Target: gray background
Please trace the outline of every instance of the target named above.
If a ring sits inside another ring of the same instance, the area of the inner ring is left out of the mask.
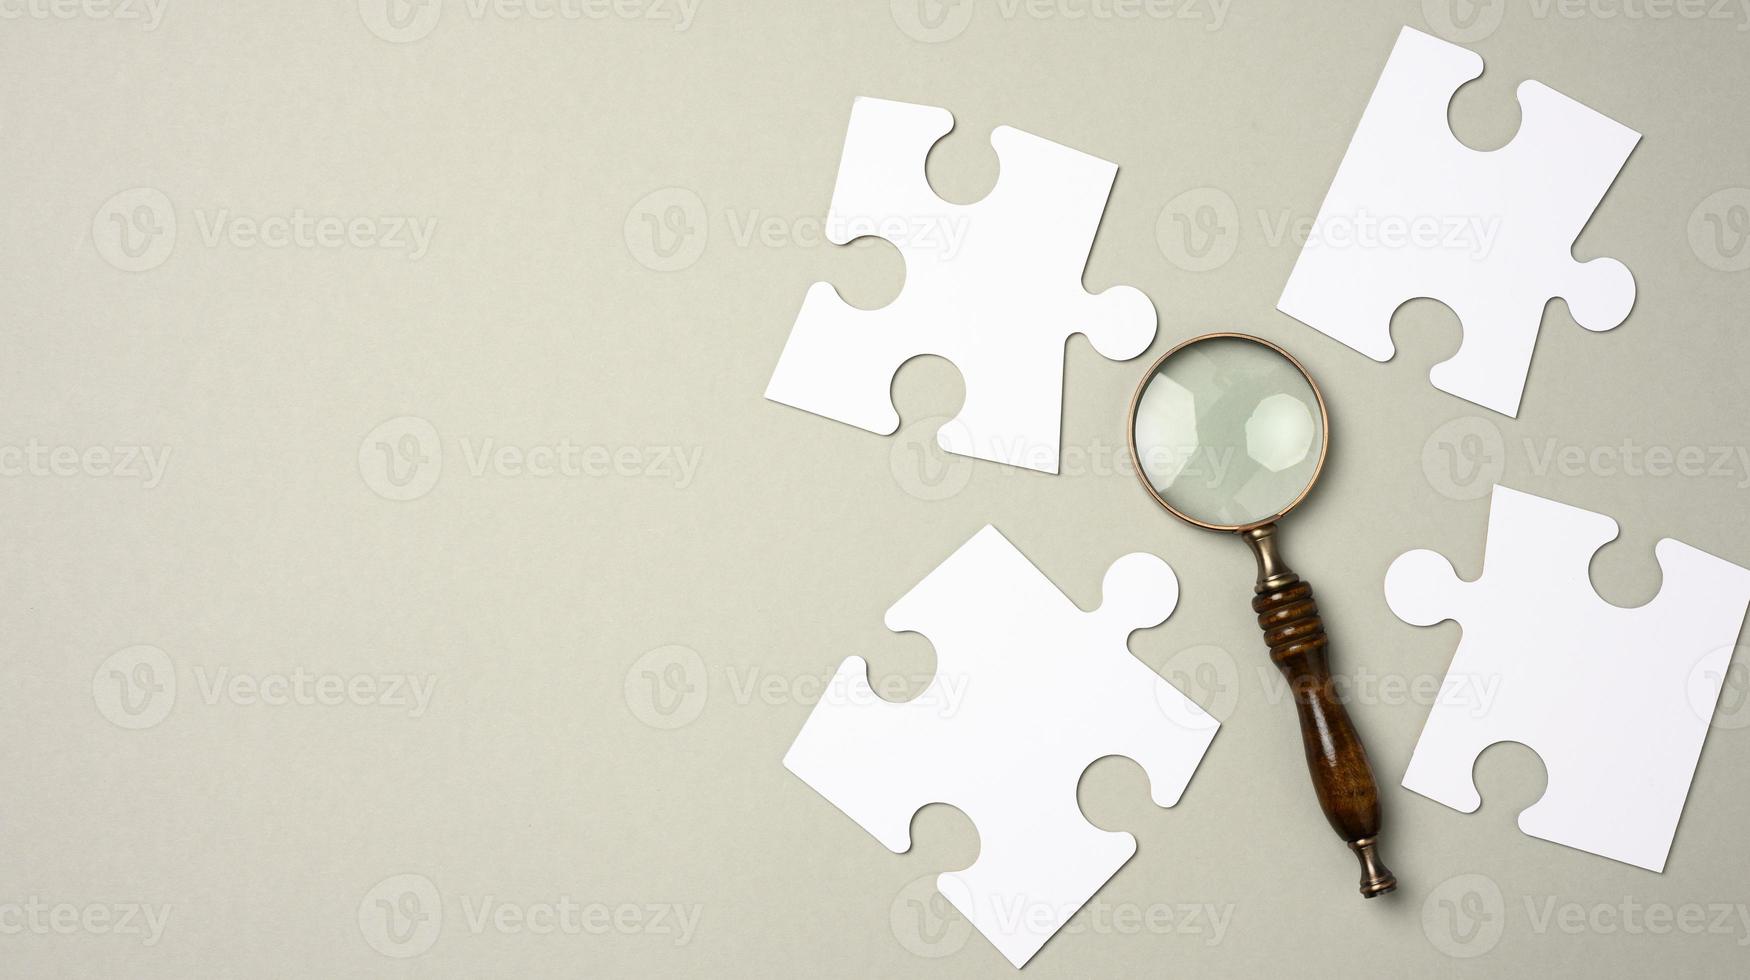
[[[1482,811],[1461,816],[1396,786],[1459,632],[1405,627],[1381,601],[1383,570],[1402,550],[1429,546],[1478,574],[1491,479],[1615,516],[1624,532],[1592,565],[1603,598],[1634,605],[1658,592],[1652,543],[1667,535],[1750,564],[1743,386],[1750,16],[1741,6],[1411,2],[1182,4],[1081,18],[1085,5],[911,4],[630,3],[578,20],[456,0],[394,12],[382,2],[58,6],[39,0],[0,19],[1,302],[0,429],[8,554],[0,574],[0,961],[9,975],[352,976],[819,974],[1011,975],[1002,957],[928,896],[927,876],[973,861],[977,831],[951,807],[921,813],[911,854],[892,856],[779,765],[825,677],[853,652],[911,693],[933,670],[928,641],[883,630],[884,608],[988,521],[1087,608],[1111,559],[1144,548],[1168,558],[1184,584],[1178,613],[1130,646],[1226,722],[1179,807],[1157,810],[1128,759],[1095,764],[1079,788],[1090,821],[1137,835],[1139,854],[1030,965],[1027,975],[1490,974],[1726,973],[1750,944],[1749,731],[1742,663],[1724,694],[1667,871],[1660,876],[1521,835],[1513,817],[1542,793],[1543,765],[1522,746],[1492,748],[1477,765]],[[859,93],[950,107],[959,125],[929,156],[928,177],[948,200],[976,201],[997,179],[990,128],[1009,123],[1122,165],[1084,282],[1142,287],[1162,315],[1154,353],[1196,332],[1243,328],[1290,346],[1324,385],[1335,423],[1325,482],[1284,530],[1291,559],[1318,589],[1386,801],[1385,851],[1404,887],[1379,903],[1355,896],[1353,861],[1316,812],[1293,727],[1247,610],[1251,563],[1239,543],[1172,523],[1119,465],[1125,404],[1146,360],[1112,364],[1076,337],[1067,345],[1063,476],[1051,477],[941,455],[930,434],[962,397],[953,366],[928,358],[900,371],[893,394],[907,427],[886,440],[760,398],[807,285],[829,279],[858,305],[881,305],[901,288],[899,253],[881,241],[840,249],[819,241],[849,107]],[[1275,312],[1274,303],[1400,25],[1469,42],[1491,66],[1452,103],[1454,132],[1477,149],[1504,145],[1519,125],[1513,87],[1533,76],[1645,134],[1575,251],[1622,258],[1637,275],[1639,305],[1619,330],[1589,335],[1551,303],[1519,421],[1495,416],[1429,387],[1424,376],[1461,338],[1450,311],[1422,300],[1398,313],[1399,359],[1381,367]],[[1655,475],[1623,462],[1627,445],[1726,453],[1720,472]],[[574,450],[569,474],[484,449]],[[157,479],[120,464],[129,446],[170,458]],[[158,910],[156,934],[116,921],[134,903]],[[539,928],[559,903],[576,906],[576,933]],[[282,243],[280,220],[339,219]],[[396,229],[409,217],[432,234],[422,250]]]

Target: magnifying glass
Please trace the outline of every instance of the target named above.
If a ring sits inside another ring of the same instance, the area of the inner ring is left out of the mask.
[[[1298,361],[1275,344],[1243,333],[1213,333],[1183,342],[1155,361],[1133,397],[1130,413],[1130,451],[1138,473],[1152,497],[1177,518],[1202,528],[1236,533],[1250,546],[1259,567],[1252,605],[1274,662],[1287,679],[1298,710],[1306,759],[1318,800],[1328,821],[1361,861],[1361,894],[1369,899],[1395,889],[1396,881],[1376,850],[1380,819],[1377,790],[1365,749],[1334,689],[1327,661],[1327,637],[1310,587],[1285,563],[1278,546],[1277,522],[1305,499],[1322,471],[1330,436],[1323,395]]]

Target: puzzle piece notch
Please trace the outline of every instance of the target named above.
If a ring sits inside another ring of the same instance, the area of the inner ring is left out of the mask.
[[[922,806],[941,801],[962,809],[980,831],[980,854],[970,867],[940,875],[937,887],[1016,967],[1023,965],[1136,851],[1130,833],[1104,831],[1089,824],[1077,805],[1077,786],[1088,765],[1111,754],[1130,757],[1149,773],[1152,799],[1163,807],[1177,803],[1219,726],[1215,720],[1128,652],[1128,634],[1164,621],[1177,603],[1177,580],[1158,557],[1137,553],[1115,561],[1104,577],[1102,606],[1090,613],[1078,609],[993,527],[985,527],[888,611],[890,629],[923,631],[938,651],[937,674],[919,696],[901,704],[878,699],[868,682],[866,661],[848,657],[786,756],[785,765],[894,852],[909,850],[911,820]]]
[[[1429,372],[1434,386],[1509,416],[1517,415],[1545,307],[1551,298],[1564,298],[1577,322],[1592,332],[1613,329],[1626,319],[1634,304],[1635,284],[1629,269],[1614,258],[1575,261],[1572,246],[1640,138],[1639,134],[1534,80],[1517,89],[1523,120],[1512,142],[1495,151],[1474,151],[1455,138],[1448,123],[1449,104],[1458,87],[1482,74],[1483,62],[1475,53],[1406,27],[1401,33],[1321,208],[1312,240],[1303,248],[1279,301],[1278,309],[1379,362],[1395,355],[1390,326],[1394,311],[1413,298],[1433,298],[1454,309],[1464,329],[1459,352]]]
[[[1617,536],[1617,523],[1607,517],[1497,485],[1492,499],[1483,574],[1473,582],[1460,580],[1447,560],[1432,551],[1410,551],[1392,563],[1384,588],[1393,613],[1415,626],[1456,619],[1464,631],[1442,690],[1465,695],[1443,697],[1432,709],[1403,780],[1404,787],[1463,812],[1474,812],[1482,803],[1473,778],[1475,760],[1488,746],[1508,740],[1525,744],[1541,757],[1549,778],[1543,797],[1518,816],[1525,833],[1659,872],[1665,864],[1750,597],[1750,571],[1672,539],[1660,540],[1654,550],[1664,577],[1660,593],[1643,607],[1625,608],[1602,601],[1590,583],[1589,566],[1597,550]]]
[[[932,353],[953,362],[965,381],[962,410],[938,432],[938,443],[949,452],[1056,473],[1059,454],[1065,343],[1079,332],[1106,358],[1128,361],[1146,349],[1155,336],[1156,314],[1147,297],[1134,287],[1118,286],[1090,295],[1080,281],[1115,175],[1116,165],[1008,126],[997,127],[990,137],[1001,167],[994,190],[971,206],[946,203],[930,189],[924,167],[928,152],[954,125],[946,109],[863,97],[855,100],[828,217],[828,238],[839,245],[872,234],[896,245],[905,263],[905,284],[894,302],[878,310],[857,310],[827,282],[811,285],[767,390],[766,398],[878,433],[891,434],[900,423],[891,399],[893,377],[906,359]]]

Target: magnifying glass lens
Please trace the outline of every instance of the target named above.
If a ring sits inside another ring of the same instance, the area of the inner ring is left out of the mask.
[[[1274,518],[1297,502],[1317,475],[1323,458],[1325,426],[1321,404],[1310,380],[1292,360],[1265,344],[1237,337],[1214,337],[1188,344],[1161,362],[1141,394],[1135,410],[1133,439],[1144,476],[1164,503],[1184,518],[1215,528],[1239,528]]]

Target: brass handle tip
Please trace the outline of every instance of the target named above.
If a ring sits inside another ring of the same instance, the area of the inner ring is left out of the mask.
[[[1364,898],[1371,899],[1395,890],[1397,883],[1395,876],[1384,864],[1377,851],[1377,838],[1370,837],[1350,842],[1349,845],[1356,854],[1361,866],[1360,892]]]

